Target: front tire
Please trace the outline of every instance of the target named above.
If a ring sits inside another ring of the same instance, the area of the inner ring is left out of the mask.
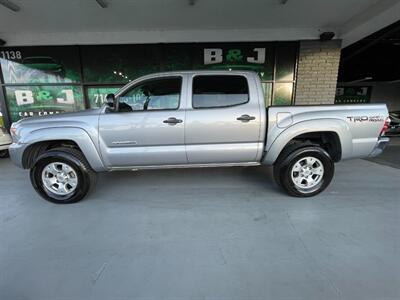
[[[77,202],[83,199],[94,185],[96,180],[96,175],[87,162],[84,156],[79,150],[63,147],[47,151],[38,157],[34,166],[30,171],[30,176],[31,182],[36,191],[46,200],[58,204],[68,204]]]
[[[332,179],[334,174],[334,164],[328,153],[323,149],[317,146],[313,146],[311,147],[306,147],[295,150],[279,160],[279,161],[274,167],[274,176],[282,188],[290,195],[298,197],[310,197],[319,194],[328,186]]]

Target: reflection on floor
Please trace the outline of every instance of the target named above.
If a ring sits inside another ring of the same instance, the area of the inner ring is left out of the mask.
[[[397,137],[390,137],[391,140],[389,145],[380,156],[373,158],[369,158],[368,160],[370,161],[400,169],[400,137],[396,136]]]

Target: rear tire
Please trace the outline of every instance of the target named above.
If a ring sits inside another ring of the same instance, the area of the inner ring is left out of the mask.
[[[320,147],[316,146],[311,146],[298,149],[281,158],[274,167],[274,174],[275,180],[289,195],[299,197],[310,197],[319,194],[328,186],[332,179],[334,174],[334,163],[328,153]]]
[[[31,182],[36,191],[46,200],[58,204],[68,204],[78,202],[84,198],[95,184],[96,180],[96,174],[89,165],[81,151],[71,148],[63,147],[49,150],[39,156],[30,172],[30,176]]]

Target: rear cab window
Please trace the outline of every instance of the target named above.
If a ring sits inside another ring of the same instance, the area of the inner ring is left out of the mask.
[[[192,105],[194,109],[211,108],[220,108],[240,105],[249,102],[249,90],[246,77],[238,75],[198,75],[193,78],[192,93]]]

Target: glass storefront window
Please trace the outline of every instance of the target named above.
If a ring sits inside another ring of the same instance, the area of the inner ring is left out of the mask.
[[[275,81],[293,81],[294,79],[295,68],[297,47],[292,43],[278,43],[276,49],[276,66]]]
[[[265,106],[291,104],[297,55],[298,42],[212,42],[206,43],[137,44],[116,45],[54,46],[6,47],[0,48],[1,93],[5,92],[5,101],[0,97],[3,107],[9,109],[2,114],[10,117],[12,122],[24,117],[99,107],[105,100],[107,94],[114,93],[123,85],[141,76],[162,71],[203,70],[251,70],[259,73],[265,93]]]
[[[274,93],[272,105],[276,106],[283,105],[291,105],[292,103],[293,87],[293,83],[275,83],[274,86]]]
[[[262,82],[263,92],[264,90],[264,96],[265,106],[268,107],[271,105],[272,93],[272,83],[268,82]]]
[[[155,73],[160,71],[159,49],[160,45],[114,45],[92,46],[81,46],[83,70],[83,78],[85,83],[97,83],[102,84],[118,83],[125,84],[132,80],[144,75]]]
[[[4,48],[0,49],[0,63],[5,84],[21,84],[54,83],[76,83],[80,82],[80,72],[78,48],[73,46],[58,46],[56,47],[26,47]]]

